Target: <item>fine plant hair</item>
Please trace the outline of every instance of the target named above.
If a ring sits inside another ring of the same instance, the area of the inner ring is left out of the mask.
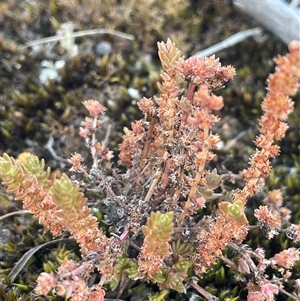
[[[184,293],[189,286],[209,300],[219,300],[197,284],[197,280],[205,275],[220,258],[237,273],[247,275],[245,287],[248,292],[248,300],[273,300],[279,291],[294,300],[299,300],[300,288],[300,279],[294,279],[294,292],[288,292],[284,287],[285,280],[292,275],[292,269],[299,259],[299,249],[292,247],[277,253],[271,258],[266,258],[263,248],[253,250],[243,243],[250,230],[260,228],[268,240],[282,232],[296,244],[300,239],[300,224],[290,224],[288,210],[282,206],[282,194],[279,189],[269,192],[264,205],[254,209],[257,224],[250,225],[244,211],[250,197],[262,191],[265,179],[271,172],[271,159],[279,155],[280,149],[275,142],[283,138],[288,127],[285,122],[295,106],[289,97],[297,93],[300,76],[300,42],[293,41],[289,46],[289,53],[276,59],[277,68],[267,79],[267,94],[262,103],[263,114],[259,122],[259,133],[255,141],[256,149],[250,158],[248,168],[242,172],[244,188],[229,191],[223,183],[225,175],[209,167],[216,156],[213,150],[217,148],[220,137],[212,132],[213,127],[220,119],[215,112],[221,110],[224,105],[222,97],[213,94],[235,76],[235,69],[231,66],[222,66],[216,57],[192,57],[185,59],[169,38],[166,43],[158,42],[158,53],[162,65],[161,80],[158,84],[160,95],[141,99],[137,105],[144,115],[142,119],[132,123],[131,129],[125,128],[122,142],[119,146],[119,170],[111,161],[113,155],[107,146],[107,139],[98,139],[103,126],[102,116],[107,109],[96,100],[87,100],[82,103],[89,114],[81,124],[79,135],[84,139],[92,159],[92,165],[87,167],[80,153],[73,154],[69,160],[72,165],[70,170],[84,177],[76,180],[63,173],[58,179],[53,177],[49,168],[45,169],[44,161],[29,153],[25,153],[16,160],[6,154],[0,157],[0,177],[8,193],[15,194],[14,200],[23,202],[23,207],[39,218],[40,223],[56,237],[67,231],[80,247],[81,261],[77,262],[66,258],[58,269],[49,273],[43,272],[37,277],[36,294],[46,295],[50,293],[76,300],[104,300],[106,290],[115,290],[124,278],[156,283],[161,291],[166,289]],[[86,186],[92,187],[99,192],[97,200],[92,204],[84,194]],[[105,214],[100,220],[91,213],[93,208],[100,207]],[[203,215],[203,209],[211,203],[216,204],[210,214]],[[91,275],[96,269],[100,276],[99,282],[90,282]],[[223,256],[223,251],[228,248],[233,249],[233,257]],[[268,277],[265,269],[274,269],[276,277]]]

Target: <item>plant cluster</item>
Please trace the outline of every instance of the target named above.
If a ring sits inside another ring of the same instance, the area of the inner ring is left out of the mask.
[[[236,75],[233,66],[222,66],[214,56],[202,58],[184,58],[169,38],[166,43],[158,43],[158,53],[163,69],[158,87],[161,95],[151,98],[142,98],[138,103],[138,108],[144,113],[144,118],[133,123],[131,129],[125,128],[125,134],[119,148],[120,170],[111,163],[112,153],[107,147],[106,138],[102,142],[98,135],[104,124],[102,117],[106,108],[94,99],[82,102],[89,114],[81,124],[80,134],[91,154],[92,166],[87,168],[81,154],[75,152],[69,160],[72,165],[71,171],[82,174],[84,181],[62,174],[59,178],[52,177],[49,169],[45,170],[44,161],[29,153],[16,160],[6,154],[0,157],[0,177],[8,193],[15,193],[15,200],[23,201],[23,206],[39,218],[39,222],[56,237],[67,230],[79,245],[82,259],[79,263],[65,258],[57,271],[40,273],[37,282],[36,293],[45,295],[51,292],[60,296],[65,296],[74,300],[104,300],[106,284],[113,290],[126,278],[156,283],[160,290],[170,289],[183,293],[191,286],[209,300],[218,300],[197,284],[198,277],[204,277],[219,257],[236,272],[247,276],[248,301],[273,300],[279,291],[297,301],[300,294],[300,280],[295,280],[292,294],[284,289],[285,281],[291,277],[294,266],[299,263],[299,250],[293,247],[281,251],[271,258],[266,258],[263,248],[253,250],[242,244],[250,230],[260,228],[268,240],[282,232],[296,243],[300,241],[300,225],[289,223],[290,211],[282,205],[282,193],[278,190],[270,191],[263,205],[253,211],[258,221],[257,225],[249,225],[245,212],[248,199],[262,190],[265,178],[271,173],[270,159],[279,155],[280,149],[274,142],[282,139],[288,127],[285,121],[294,106],[289,97],[297,92],[300,77],[299,42],[291,42],[288,55],[276,59],[277,65],[276,71],[267,79],[268,91],[262,104],[263,114],[260,120],[259,134],[255,141],[257,149],[250,159],[248,168],[243,172],[244,188],[229,191],[222,183],[233,175],[219,173],[217,169],[210,169],[210,163],[216,158],[213,149],[217,148],[220,137],[213,133],[213,127],[220,119],[214,112],[223,108],[223,98],[213,93]],[[105,215],[100,228],[98,219],[92,214],[92,208],[103,208]],[[84,192],[92,189],[97,191],[98,197],[91,205]],[[235,255],[232,259],[223,255],[226,248],[234,249]],[[90,276],[96,269],[100,275],[98,281],[92,281]],[[268,277],[267,268],[276,271],[272,278]],[[211,204],[217,205],[211,212],[204,211]]]

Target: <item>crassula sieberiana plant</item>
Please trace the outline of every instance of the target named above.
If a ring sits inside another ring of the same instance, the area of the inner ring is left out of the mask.
[[[232,66],[222,66],[214,56],[207,58],[183,58],[172,41],[158,43],[158,52],[163,69],[158,87],[161,95],[151,98],[143,98],[137,103],[145,118],[132,123],[131,130],[126,128],[123,140],[119,147],[119,162],[125,172],[116,169],[111,163],[112,153],[98,135],[103,123],[101,117],[106,109],[96,99],[82,102],[90,115],[81,124],[80,133],[92,155],[92,167],[84,165],[82,154],[74,153],[69,160],[72,165],[71,171],[83,174],[84,180],[79,182],[65,174],[58,178],[52,177],[49,169],[45,170],[44,161],[31,154],[25,154],[17,161],[5,153],[0,159],[0,177],[8,193],[15,193],[15,200],[23,201],[23,206],[39,218],[40,223],[56,237],[67,231],[78,243],[82,257],[80,262],[65,259],[57,270],[50,273],[43,272],[38,277],[35,292],[44,295],[51,293],[74,300],[104,300],[106,286],[114,290],[122,279],[143,280],[157,284],[161,290],[168,289],[184,293],[188,285],[210,300],[218,300],[198,285],[197,280],[210,270],[219,257],[234,270],[247,276],[245,287],[248,291],[248,300],[273,300],[279,291],[295,300],[299,300],[300,280],[294,278],[294,292],[284,290],[284,282],[292,275],[291,270],[299,259],[299,249],[293,247],[280,251],[272,258],[266,258],[263,248],[253,250],[242,244],[251,229],[261,228],[268,240],[282,231],[296,243],[300,241],[300,225],[289,224],[288,209],[282,206],[282,196],[279,190],[270,192],[264,206],[254,209],[254,215],[258,221],[257,225],[249,225],[245,212],[248,198],[263,190],[264,180],[271,171],[270,159],[279,155],[279,146],[273,142],[283,139],[288,126],[285,121],[293,108],[293,102],[288,97],[295,94],[299,86],[300,72],[300,42],[291,42],[288,55],[276,59],[277,64],[276,71],[267,79],[268,91],[262,105],[263,115],[259,122],[259,134],[255,141],[257,149],[250,158],[249,167],[243,172],[244,188],[228,192],[222,183],[224,176],[215,169],[210,169],[209,164],[215,157],[214,151],[220,139],[211,129],[220,119],[214,112],[223,108],[223,98],[213,93],[234,77],[235,71]],[[100,227],[97,219],[92,213],[93,203],[88,207],[88,200],[82,191],[91,187],[99,192],[99,198],[93,206],[103,208],[105,215],[103,222],[110,228]],[[218,207],[206,216],[202,211],[211,201]],[[225,257],[222,252],[228,248],[234,250],[235,258]],[[89,277],[96,269],[101,280],[92,282]],[[272,278],[268,277],[265,269],[273,269],[277,274]]]

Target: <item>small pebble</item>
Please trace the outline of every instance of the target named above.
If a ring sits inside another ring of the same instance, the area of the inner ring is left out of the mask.
[[[100,56],[107,55],[111,53],[112,49],[111,43],[104,41],[105,42],[101,42],[97,44],[95,50],[95,54]]]

